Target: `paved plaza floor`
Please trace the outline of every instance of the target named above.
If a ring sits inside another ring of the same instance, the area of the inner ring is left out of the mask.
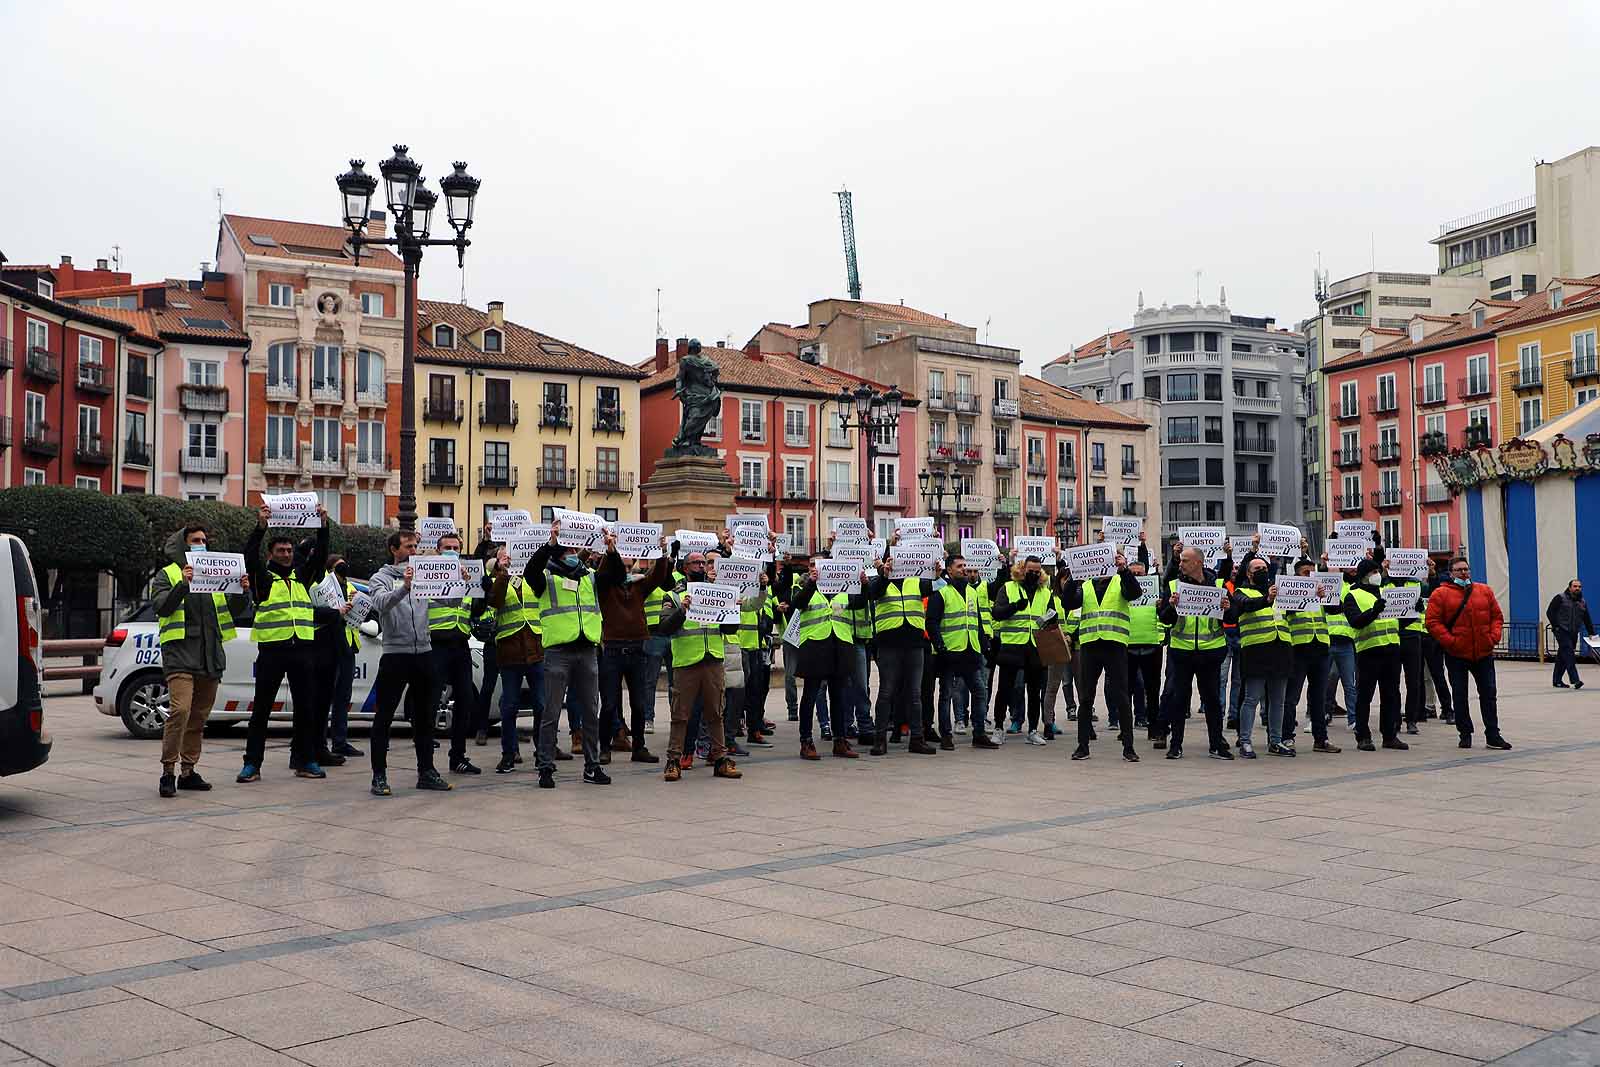
[[[618,760],[608,789],[579,784],[580,763],[562,763],[559,789],[539,791],[532,771],[462,780],[450,795],[415,793],[406,738],[392,755],[393,799],[370,798],[364,759],[310,782],[287,771],[287,731],[275,731],[260,784],[235,786],[243,732],[208,740],[203,766],[214,792],[157,798],[158,743],[134,741],[81,696],[47,700],[55,755],[43,769],[0,782],[0,1064],[584,1064],[716,1067],[1071,1064],[1086,1067],[1450,1067],[1600,1062],[1600,690],[1552,691],[1547,668],[1501,665],[1502,723],[1515,751],[1458,750],[1453,729],[1429,722],[1408,752],[1358,753],[1342,723],[1332,733],[1343,754],[1260,759],[1225,763],[1205,759],[1203,725],[1183,762],[1166,762],[1141,739],[1142,764],[1124,764],[1108,738],[1086,764],[1068,761],[1068,743],[801,763],[793,725],[780,722],[776,747],[743,761],[743,781],[715,781],[701,765],[671,786],[654,769]],[[492,767],[494,738],[471,755]]]

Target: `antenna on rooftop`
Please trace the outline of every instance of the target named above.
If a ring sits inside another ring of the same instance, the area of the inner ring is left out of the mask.
[[[223,187],[214,187],[213,194],[217,204],[218,218],[220,222],[223,215],[224,191]]]
[[[659,338],[664,336],[661,313],[661,300],[662,288],[656,287],[656,331],[655,336]]]
[[[120,271],[122,260],[119,243],[113,246],[113,252],[112,261],[114,270]]]
[[[990,325],[992,322],[992,315],[985,319],[984,336],[984,343],[987,344],[989,340]]]

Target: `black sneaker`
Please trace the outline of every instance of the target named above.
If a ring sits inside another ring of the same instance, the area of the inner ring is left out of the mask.
[[[999,749],[1001,746],[990,738],[985,734],[974,734],[971,743],[972,747],[978,749]]]
[[[454,787],[448,782],[434,769],[430,768],[419,772],[416,789],[423,791],[450,791]]]
[[[1472,739],[1471,735],[1463,735],[1459,738],[1458,747],[1462,749],[1468,749],[1472,748]]]
[[[652,753],[647,748],[639,747],[633,750],[630,756],[630,761],[637,763],[655,764],[660,762],[660,757]],[[766,747],[771,747],[770,744]]]
[[[1125,748],[1122,753],[1122,757],[1124,761],[1132,763],[1140,762],[1140,758],[1137,752],[1132,748]]]
[[[1513,746],[1502,737],[1497,736],[1485,739],[1485,747],[1500,750],[1511,750]]]
[[[1071,754],[1070,758],[1074,761],[1087,759],[1091,756],[1087,745],[1080,744]]]
[[[1371,752],[1376,751],[1376,747],[1370,739],[1365,740],[1358,740],[1357,747],[1358,751]]]
[[[1183,759],[1183,752],[1181,746],[1173,746],[1167,750],[1166,759],[1171,760]]]
[[[392,790],[387,782],[386,775],[382,773],[378,773],[373,775],[371,782],[370,791],[372,795],[380,797],[388,797],[392,795]]]
[[[1229,716],[1225,722],[1225,729],[1230,730],[1237,731],[1239,727],[1239,719],[1235,716]]]
[[[515,757],[508,755],[503,755],[495,767],[495,773],[500,774],[506,774],[511,773],[515,770],[516,764]]]
[[[1235,759],[1234,754],[1230,748],[1226,747],[1211,749],[1209,753],[1210,758],[1221,760],[1230,761]]]
[[[1295,757],[1296,753],[1294,749],[1281,744],[1269,744],[1268,750],[1268,754],[1273,756],[1288,757]]]
[[[454,763],[450,768],[452,773],[457,774],[478,775],[482,773],[480,768],[471,763],[470,760],[464,758]]]
[[[336,755],[348,758],[359,758],[364,755],[362,751],[346,743],[332,747],[332,752]]]
[[[163,798],[175,798],[177,794],[176,781],[175,776],[171,773],[164,773],[160,776],[159,783],[159,796]]]
[[[346,761],[345,757],[329,750],[325,750],[318,755],[316,762],[322,766],[326,766],[339,767],[345,765]]]
[[[552,789],[556,787],[555,778],[553,769],[543,769],[539,771],[539,778],[538,787],[544,789]]]
[[[212,785],[201,777],[197,772],[192,770],[179,776],[176,784],[178,789],[189,791],[208,791],[212,790]]]
[[[1406,742],[1402,741],[1397,737],[1383,738],[1382,745],[1383,749],[1402,750],[1408,750],[1410,746]]]
[[[586,768],[583,774],[583,782],[587,784],[600,785],[610,785],[612,780],[600,766],[594,765]]]

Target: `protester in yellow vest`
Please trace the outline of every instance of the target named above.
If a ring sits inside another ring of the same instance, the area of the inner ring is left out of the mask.
[[[1344,599],[1344,617],[1353,629],[1357,663],[1358,693],[1355,711],[1355,730],[1358,751],[1375,751],[1370,724],[1371,701],[1375,688],[1381,695],[1379,725],[1384,749],[1409,749],[1399,737],[1401,715],[1399,642],[1398,627],[1394,619],[1380,617],[1385,603],[1380,595],[1381,575],[1378,562],[1368,558],[1356,567],[1356,582]]]
[[[1288,625],[1275,606],[1277,592],[1273,570],[1268,561],[1251,551],[1242,562],[1243,579],[1238,579],[1224,619],[1235,622],[1238,628],[1240,667],[1244,680],[1244,692],[1241,700],[1237,738],[1239,755],[1247,759],[1255,758],[1252,738],[1257,709],[1265,704],[1270,755],[1294,757],[1294,748],[1282,745],[1283,706],[1288,677],[1293,666],[1293,652]]]
[[[1419,593],[1417,614],[1396,619],[1399,643],[1399,656],[1404,684],[1403,718],[1405,733],[1415,735],[1420,733],[1419,724],[1424,716],[1424,673],[1423,640],[1427,633],[1425,624],[1426,604],[1422,600],[1423,584],[1419,579],[1391,577],[1389,573],[1390,562],[1380,547],[1373,555],[1379,562],[1383,574],[1382,587],[1416,588]]]
[[[974,579],[963,556],[956,554],[948,558],[945,568],[946,581],[929,599],[926,618],[928,634],[938,654],[941,690],[951,692],[956,719],[970,717],[973,748],[994,749],[1000,746],[988,736],[983,674],[984,615],[978,592],[984,583]],[[953,750],[952,730],[960,732],[959,726],[951,721],[947,706],[941,699],[940,716],[941,750]]]
[[[897,531],[891,539],[884,558],[876,563],[878,575],[867,584],[866,596],[873,604],[875,642],[880,683],[875,712],[875,741],[869,753],[875,756],[887,755],[890,730],[895,729],[897,714],[903,714],[911,729],[907,752],[918,754],[937,754],[938,750],[925,741],[921,703],[921,677],[927,644],[922,579],[914,577],[890,578],[894,547],[900,539]]]
[[[447,764],[452,774],[479,775],[482,771],[467,758],[466,747],[476,702],[470,646],[472,601],[464,597],[430,600],[428,612],[432,663],[439,688],[449,685],[453,707]],[[460,560],[463,542],[459,534],[449,533],[440,537],[436,546],[437,555]]]
[[[1047,620],[1056,616],[1054,593],[1044,578],[1041,559],[1032,555],[1021,561],[1013,554],[1010,579],[1000,586],[992,607],[995,635],[993,651],[998,667],[998,677],[994,700],[994,719],[999,730],[1009,717],[1014,723],[1022,718],[1022,702],[1026,703],[1027,727],[1026,743],[1039,746],[1045,743],[1039,731],[1045,672],[1038,654],[1037,633]]]
[[[591,570],[584,564],[578,548],[559,545],[561,520],[553,520],[548,540],[531,557],[523,577],[537,601],[540,615],[544,661],[545,694],[537,745],[537,764],[540,788],[554,788],[555,753],[559,720],[571,686],[579,715],[584,763],[583,782],[595,785],[610,785],[611,780],[600,763],[599,721],[598,654],[602,639],[602,618]]]
[[[1207,728],[1210,757],[1221,760],[1233,760],[1233,753],[1224,735],[1221,671],[1228,654],[1220,615],[1182,613],[1185,591],[1194,588],[1224,589],[1224,582],[1204,566],[1205,557],[1200,549],[1178,543],[1177,572],[1168,580],[1158,607],[1158,618],[1169,627],[1167,687],[1161,710],[1161,727],[1155,747],[1167,746],[1166,759],[1181,759],[1192,689],[1198,687]]]
[[[490,609],[495,612],[496,630],[494,645],[500,688],[499,714],[502,755],[495,769],[497,774],[511,774],[522,760],[516,724],[521,702],[521,693],[525,682],[530,692],[535,722],[542,722],[544,707],[544,657],[538,601],[521,574],[512,575],[509,551],[502,547],[497,553],[487,597]],[[573,757],[558,750],[558,756]]]
[[[1078,760],[1090,758],[1089,742],[1095,738],[1091,717],[1099,678],[1104,675],[1108,721],[1113,718],[1119,723],[1124,761],[1140,762],[1133,741],[1133,722],[1128,691],[1126,646],[1129,640],[1128,606],[1144,592],[1120,550],[1114,555],[1116,575],[1085,580],[1071,579],[1066,586],[1063,602],[1066,611],[1082,608],[1078,631],[1079,661],[1079,699],[1078,744],[1070,758]]]
[[[196,593],[189,591],[194,569],[187,564],[187,553],[208,551],[209,533],[201,524],[190,524],[170,536],[162,548],[170,562],[153,576],[151,598],[158,617],[162,670],[170,696],[169,714],[163,728],[159,795],[170,799],[178,790],[209,791],[212,787],[195,770],[202,750],[204,724],[212,709],[226,666],[225,643],[235,638],[237,625],[249,625],[252,615],[249,575],[242,579],[244,594],[231,599],[221,593]],[[173,774],[181,766],[181,775]]]
[[[1157,616],[1159,583],[1155,583],[1157,587],[1156,598],[1144,605],[1129,605],[1129,622],[1128,671],[1130,695],[1135,729],[1146,728],[1151,740],[1156,738],[1161,677],[1163,632]],[[1149,571],[1150,557],[1143,530],[1139,534],[1137,558],[1130,562],[1130,569],[1138,579],[1145,577]]]
[[[833,756],[841,758],[858,758],[845,733],[852,701],[847,688],[852,682],[854,669],[855,614],[866,606],[860,587],[866,585],[864,575],[855,589],[828,595],[817,591],[817,566],[813,559],[806,576],[792,594],[792,606],[800,613],[796,673],[804,682],[800,700],[800,751],[802,760],[820,760],[813,738],[813,725],[820,691],[828,689],[826,708],[832,719]]]
[[[1322,695],[1325,691],[1330,659],[1330,642],[1327,619],[1320,604],[1314,604],[1307,610],[1285,612],[1293,648],[1293,664],[1286,692],[1284,716],[1284,743],[1292,748],[1297,730],[1297,712],[1302,690],[1307,694],[1307,712],[1314,738],[1313,752],[1336,754],[1342,750],[1328,740],[1326,706]],[[1302,557],[1294,563],[1297,577],[1310,577],[1315,566],[1310,559]],[[1318,594],[1336,592],[1318,585]]]
[[[734,760],[726,754],[723,718],[726,639],[738,635],[738,622],[720,624],[688,619],[695,583],[705,576],[705,554],[694,550],[685,557],[683,568],[687,586],[682,594],[670,594],[659,631],[670,638],[673,675],[671,732],[666,753],[664,781],[679,781],[682,771],[681,758],[687,744],[691,753],[695,739],[686,736],[697,700],[700,704],[715,777],[733,779],[743,777]]]

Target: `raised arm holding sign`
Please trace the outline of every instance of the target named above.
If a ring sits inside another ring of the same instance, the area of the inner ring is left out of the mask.
[[[441,537],[457,535],[457,532],[453,518],[426,517],[418,519],[418,549],[429,553],[435,550]]]
[[[196,593],[243,593],[242,580],[247,573],[244,557],[237,553],[209,552],[186,552],[186,562],[193,571],[189,581],[190,591]]]
[[[419,599],[457,599],[467,596],[467,581],[459,558],[442,556],[419,555],[411,557],[410,563],[413,570],[411,585],[411,595]]]
[[[321,525],[318,495],[312,491],[280,494],[263,494],[262,499],[269,512],[267,525],[274,528],[291,528],[314,527]]]
[[[1428,552],[1422,549],[1391,548],[1386,550],[1385,558],[1389,577],[1399,579],[1425,579],[1427,575]]]
[[[1016,546],[1019,558],[1038,557],[1044,566],[1053,566],[1056,562],[1056,542],[1053,537],[1024,535],[1016,538]]]
[[[1179,526],[1176,537],[1186,547],[1193,547],[1206,556],[1221,555],[1226,537],[1225,528],[1212,526]]]
[[[1314,577],[1281,577],[1277,579],[1277,593],[1274,605],[1280,611],[1304,612],[1320,606],[1317,590],[1319,584]]]
[[[843,592],[858,592],[861,585],[862,564],[850,559],[817,559],[817,592],[830,596]]]
[[[830,519],[831,530],[836,540],[841,542],[852,541],[865,543],[871,539],[870,529],[864,518],[851,516],[835,516]]]

